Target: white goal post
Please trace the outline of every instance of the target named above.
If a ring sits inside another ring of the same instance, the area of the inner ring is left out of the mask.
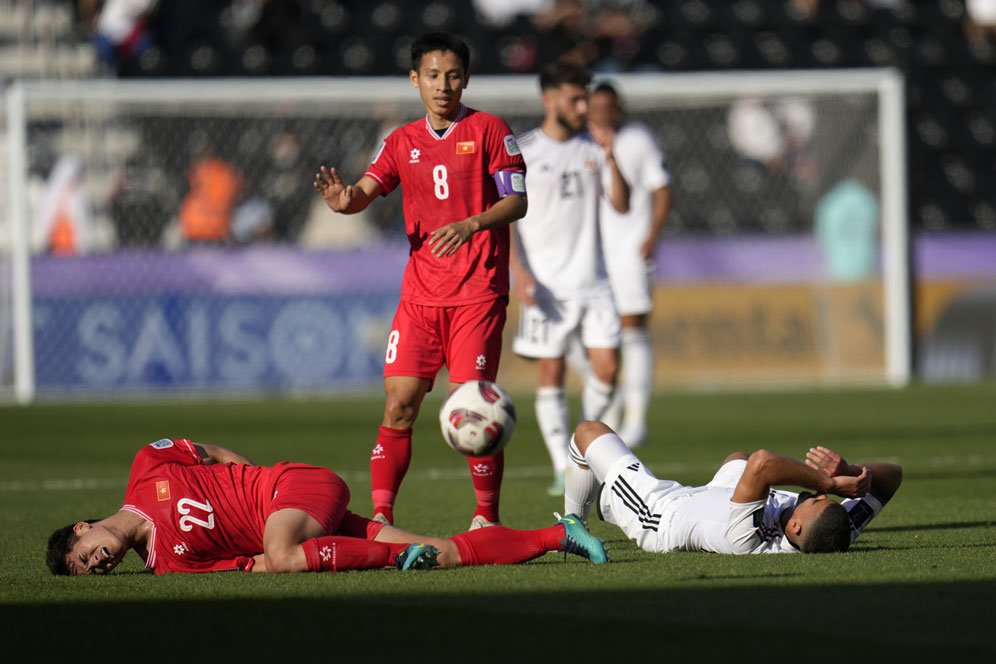
[[[418,118],[422,111],[417,94],[404,77],[331,79],[15,82],[5,91],[7,219],[0,229],[0,263],[10,268],[0,283],[10,282],[9,312],[0,311],[0,342],[10,336],[10,367],[0,366],[0,375],[13,375],[5,389],[23,404],[50,392],[39,384],[38,305],[31,276],[40,251],[31,243],[37,200],[31,200],[31,155],[40,134],[59,150],[72,144],[86,162],[87,190],[94,202],[95,254],[111,254],[117,249],[113,236],[104,206],[114,169],[122,168],[126,151],[142,152],[141,135],[116,128],[120,117],[161,117],[165,123],[186,118],[220,117],[236,119],[260,115],[277,122],[301,117],[343,119],[356,123]],[[870,143],[866,157],[874,161],[873,186],[879,205],[879,277],[881,281],[883,365],[877,382],[901,387],[911,379],[910,273],[907,204],[904,83],[898,71],[862,70],[664,74],[623,74],[607,77],[620,91],[630,113],[660,129],[666,151],[670,129],[691,134],[698,108],[725,109],[735,99],[747,97],[824,99],[844,107],[853,95],[870,101],[862,117],[867,120]],[[536,76],[472,76],[465,98],[466,104],[505,116],[518,133],[542,113]],[[251,382],[211,382],[202,375],[197,389],[257,390]],[[100,373],[109,392],[147,389],[137,383],[115,382]],[[82,382],[64,390],[56,380],[50,394],[79,393],[88,389]],[[673,174],[681,181],[684,163],[669,149]],[[673,232],[706,235],[714,232],[686,224]],[[720,172],[728,165],[709,161],[703,163],[705,174]],[[690,111],[673,123],[667,114],[676,108]],[[109,127],[114,129],[115,151],[107,154]],[[308,163],[299,176],[308,181],[316,165]],[[734,239],[740,233],[734,218],[732,230],[718,231]],[[176,135],[163,140],[180,140],[188,130],[177,124]],[[320,381],[294,389],[329,388]],[[722,144],[716,122],[711,137]],[[722,189],[727,183],[712,181],[707,187]],[[325,134],[305,137],[305,142],[317,142]],[[270,381],[264,389],[284,386]],[[7,353],[0,347],[0,365]],[[198,373],[186,365],[189,376]],[[341,314],[350,322],[352,313]]]

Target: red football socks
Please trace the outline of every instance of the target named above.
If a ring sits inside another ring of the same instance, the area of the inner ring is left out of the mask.
[[[398,490],[408,470],[411,459],[412,428],[398,429],[380,426],[377,442],[372,451],[370,462],[370,468],[374,514],[381,513],[393,524],[393,507]]]
[[[470,468],[477,505],[474,516],[479,515],[491,522],[499,522],[499,504],[504,465],[504,455],[503,451],[494,456],[482,457],[467,457],[467,461]]]
[[[519,530],[503,527],[491,527],[481,528],[456,535],[450,538],[457,546],[463,566],[495,564],[513,564],[526,562],[549,552],[562,550],[561,543],[565,534],[564,525],[557,525],[535,530]]]
[[[306,556],[308,572],[333,572],[351,570],[376,569],[390,566],[398,553],[406,549],[410,545],[377,542],[355,538],[336,536],[325,536],[307,540],[301,544]]]

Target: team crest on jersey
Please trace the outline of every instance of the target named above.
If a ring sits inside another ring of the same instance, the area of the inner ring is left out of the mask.
[[[410,164],[414,164],[419,163],[419,161],[421,154],[420,150],[417,148],[413,148],[410,153]]]
[[[157,501],[161,502],[170,500],[171,494],[169,482],[164,480],[164,481],[156,481],[156,493]]]
[[[503,140],[506,151],[509,156],[521,155],[521,151],[513,134],[510,134],[505,136]]]
[[[476,152],[476,145],[475,141],[464,141],[456,143],[456,154],[472,154]]]
[[[173,446],[172,440],[168,439],[162,439],[150,444],[154,449],[165,449],[169,448]]]

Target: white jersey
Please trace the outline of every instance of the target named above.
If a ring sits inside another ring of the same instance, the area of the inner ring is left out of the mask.
[[[553,140],[538,127],[519,137],[517,141],[527,165],[526,184],[529,197],[527,214],[512,226],[519,237],[523,260],[541,289],[547,290],[557,299],[582,298],[594,290],[608,287],[599,232],[599,204],[610,178],[603,151],[588,134],[579,134],[565,141]]]
[[[654,477],[634,456],[626,456],[611,469],[599,502],[601,513],[606,520],[619,526],[646,551],[659,552],[682,550],[740,554],[785,553],[798,552],[785,535],[781,523],[782,514],[797,504],[799,493],[771,489],[766,499],[747,503],[732,502],[732,494],[746,466],[746,461],[731,461],[721,467],[709,484],[697,488]],[[851,516],[851,542],[855,540],[872,518],[881,512],[882,504],[871,495],[858,499],[847,499],[841,503]]]
[[[630,205],[628,213],[619,213],[604,198],[601,207],[601,229],[605,251],[605,259],[609,273],[624,272],[631,268],[642,244],[651,230],[653,208],[652,195],[654,191],[670,184],[671,176],[665,166],[666,156],[659,146],[653,133],[646,125],[639,123],[626,123],[616,133],[612,151],[620,169],[630,188]]]

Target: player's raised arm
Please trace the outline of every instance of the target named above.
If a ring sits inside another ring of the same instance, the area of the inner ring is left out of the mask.
[[[866,468],[857,476],[831,476],[804,463],[783,455],[762,449],[750,454],[744,472],[733,493],[732,501],[736,503],[747,503],[765,499],[771,487],[779,485],[793,485],[824,493],[847,497],[857,497],[865,495],[868,491],[871,483],[871,476]]]
[[[346,185],[338,172],[334,167],[330,169],[323,164],[315,175],[313,186],[322,196],[329,208],[334,212],[345,214],[352,214],[364,210],[377,195],[380,190],[380,185],[372,178],[365,175],[354,185]]]
[[[610,174],[610,188],[608,194],[608,201],[617,212],[624,214],[629,211],[630,199],[630,188],[618,165],[612,150],[615,138],[615,131],[609,128],[591,125],[589,129],[593,139],[604,151],[606,163]]]
[[[231,463],[245,465],[256,465],[248,458],[234,451],[218,446],[200,443],[192,443],[195,450],[201,458],[204,465]]]
[[[811,447],[806,456],[806,464],[811,467],[824,473],[831,477],[838,476],[858,476],[865,470],[871,474],[871,484],[869,492],[874,497],[884,506],[898,490],[902,482],[902,470],[899,465],[885,462],[871,462],[856,465],[850,464],[839,454],[830,449],[823,446]]]

